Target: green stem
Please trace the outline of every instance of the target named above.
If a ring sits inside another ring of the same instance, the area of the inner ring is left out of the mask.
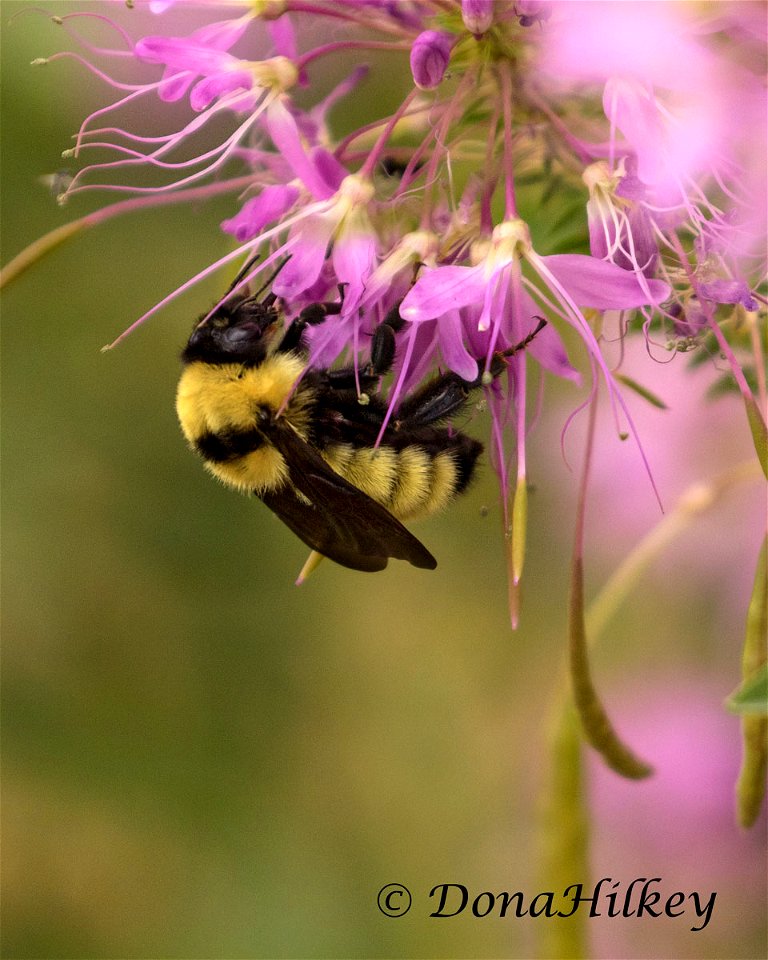
[[[539,811],[540,831],[539,856],[541,889],[554,891],[556,908],[567,914],[573,905],[564,899],[561,905],[557,900],[572,883],[586,882],[590,872],[589,855],[590,826],[587,799],[587,785],[581,757],[582,745],[578,718],[571,702],[557,704],[549,723],[549,747],[552,760]],[[537,955],[544,960],[558,959],[579,960],[588,956],[587,914],[577,910],[574,914],[542,925],[537,943]]]
[[[746,461],[720,474],[709,483],[694,484],[683,493],[677,503],[645,537],[626,558],[590,605],[586,617],[586,628],[591,644],[595,643],[641,576],[654,560],[698,518],[716,506],[729,491],[739,483],[758,479],[760,474],[754,461]]]
[[[253,184],[253,179],[250,175],[226,181],[157,196],[132,198],[115,203],[58,227],[39,238],[23,250],[0,271],[0,289],[14,280],[22,273],[71,237],[84,230],[101,224],[117,216],[138,210],[208,199],[214,196],[244,189]]]
[[[86,216],[58,227],[38,239],[24,249],[5,266],[0,271],[0,290],[35,263],[75,234],[90,226],[89,217]]]
[[[742,763],[736,787],[737,820],[742,827],[747,828],[753,826],[760,812],[766,789],[766,773],[768,769],[768,717],[760,715],[745,715],[742,719]],[[758,561],[753,592],[748,610],[744,649],[742,659],[742,675],[744,680],[751,679],[767,660],[766,633],[768,629],[768,537],[763,542]]]

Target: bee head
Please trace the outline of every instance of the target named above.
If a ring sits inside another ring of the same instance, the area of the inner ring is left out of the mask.
[[[278,317],[274,296],[270,295],[261,301],[252,296],[243,295],[223,304],[214,312],[199,319],[182,354],[184,362],[200,361],[213,364],[237,363],[256,367],[266,358],[268,347],[277,327]]]

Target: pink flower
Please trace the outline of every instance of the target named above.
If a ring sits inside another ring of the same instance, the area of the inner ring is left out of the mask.
[[[533,312],[523,313],[522,280],[519,270],[519,259],[524,256],[538,272],[542,283],[563,306],[565,315],[573,320],[572,305],[608,309],[625,309],[661,301],[669,295],[669,286],[659,281],[639,282],[634,275],[611,264],[581,255],[538,256],[534,254],[523,225],[519,223],[505,222],[494,229],[493,238],[485,256],[473,267],[444,265],[423,274],[402,302],[401,313],[404,319],[416,322],[441,317],[447,313],[482,303],[477,319],[477,331],[494,331],[488,344],[491,352],[502,342],[515,343],[525,335]],[[597,350],[590,339],[588,348]],[[537,350],[535,342],[530,349]]]
[[[545,35],[539,38],[539,69],[558,87],[593,84],[603,84],[603,109],[612,126],[624,136],[626,146],[614,141],[615,153],[631,150],[637,158],[637,177],[655,190],[658,202],[679,203],[684,200],[690,179],[708,170],[726,171],[736,143],[749,137],[751,124],[759,115],[762,98],[757,81],[745,72],[727,64],[702,42],[692,7],[684,4],[632,2],[596,3],[574,1],[558,6],[559,17],[549,22]]]
[[[309,207],[291,230],[284,249],[291,254],[291,260],[276,278],[272,290],[291,304],[317,282],[326,259],[327,248],[333,242],[331,258],[337,283],[345,286],[343,319],[346,315],[356,314],[356,308],[364,292],[365,284],[376,264],[376,237],[367,212],[367,207],[372,197],[372,188],[368,183],[355,176],[349,176],[341,184],[338,191],[326,200]]]
[[[589,165],[582,176],[590,191],[587,209],[591,253],[593,257],[609,261],[625,269],[643,273],[647,278],[654,275],[658,257],[658,247],[653,231],[653,221],[646,205],[647,190],[640,180],[624,171],[633,165],[631,159],[620,162],[615,173],[611,173],[605,160]]]
[[[190,104],[195,111],[204,110],[218,97],[236,90],[249,91],[253,85],[253,76],[242,62],[226,52],[242,37],[251,20],[248,15],[239,19],[217,22],[201,28],[185,38],[177,37],[147,36],[137,42],[134,51],[138,58],[150,63],[164,64],[166,68],[158,90],[160,98],[167,101],[180,100],[194,83],[190,95]],[[239,109],[245,109],[245,103],[240,102]]]

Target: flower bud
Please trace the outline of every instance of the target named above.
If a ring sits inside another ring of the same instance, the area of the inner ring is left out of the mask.
[[[410,56],[410,64],[415,84],[420,88],[425,90],[432,89],[438,86],[442,80],[450,57],[451,50],[456,38],[450,33],[428,30],[422,32],[413,43]]]
[[[463,21],[467,29],[476,36],[484,34],[491,27],[493,20],[493,9],[494,5],[493,0],[462,0],[461,4]]]
[[[719,304],[740,304],[748,311],[757,311],[758,303],[752,296],[748,285],[741,279],[718,278],[698,284],[703,298]]]
[[[518,16],[521,27],[530,27],[537,23],[542,23],[549,19],[552,13],[552,9],[548,0],[518,0],[515,8]]]

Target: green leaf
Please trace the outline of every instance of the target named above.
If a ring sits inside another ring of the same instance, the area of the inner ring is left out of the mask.
[[[750,678],[743,683],[727,698],[726,705],[732,712],[742,714],[768,714],[768,663],[766,663]]]
[[[621,374],[614,374],[614,378],[646,400],[652,405],[660,409],[664,410],[668,409],[667,405],[656,395],[647,388],[643,386],[628,376]]]

